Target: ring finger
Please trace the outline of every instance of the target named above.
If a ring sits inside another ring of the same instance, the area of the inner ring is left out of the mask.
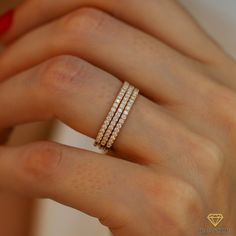
[[[24,73],[18,75],[11,79],[4,81],[0,87],[0,105],[4,111],[0,118],[0,122],[2,128],[11,126],[18,123],[40,120],[50,119],[54,117],[58,118],[75,129],[91,137],[95,137],[105,117],[109,110],[122,83],[118,79],[78,58],[67,56],[53,59]],[[166,161],[170,160],[174,163],[180,163],[180,159],[175,156],[185,158],[186,149],[194,146],[198,146],[200,137],[191,132],[164,112],[162,108],[144,97],[139,96],[121,132],[114,145],[114,149],[135,161],[145,163],[159,163],[165,157]]]

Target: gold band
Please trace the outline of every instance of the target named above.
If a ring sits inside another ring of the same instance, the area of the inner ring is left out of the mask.
[[[117,123],[121,117],[124,110],[133,92],[134,88],[133,86],[129,86],[128,90],[125,95],[113,118],[106,131],[104,135],[100,144],[104,149],[106,149],[106,145]]]
[[[139,93],[139,90],[136,88],[135,88],[131,97],[123,112],[121,117],[115,127],[112,134],[109,139],[106,145],[107,150],[108,149],[111,148],[117,137],[128,116],[130,111],[131,110],[133,105],[134,105],[135,101],[136,100]]]
[[[110,148],[111,148],[127,118],[130,111],[139,93],[139,90],[133,86],[129,85],[128,81],[124,83],[110,110],[100,130],[99,131],[94,144],[95,146],[99,146],[99,148],[106,150]]]
[[[125,81],[117,96],[106,118],[100,130],[99,131],[94,144],[95,146],[99,145],[100,146],[101,141],[110,123],[116,112],[116,111],[120,104],[127,91],[129,87],[129,83]]]

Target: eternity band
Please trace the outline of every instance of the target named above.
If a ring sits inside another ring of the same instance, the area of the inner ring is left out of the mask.
[[[100,149],[107,150],[111,148],[119,134],[120,131],[125,122],[134,103],[139,93],[139,90],[125,81],[117,96],[114,102],[97,135],[94,145],[99,147]]]

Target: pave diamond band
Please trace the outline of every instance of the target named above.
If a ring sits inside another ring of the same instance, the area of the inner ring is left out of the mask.
[[[115,114],[115,113],[121,102],[127,91],[129,87],[129,83],[128,82],[124,82],[124,83],[112,106],[101,128],[99,131],[94,144],[96,146],[100,146],[101,141],[112,119]]]
[[[106,131],[102,139],[101,144],[102,147],[106,148],[106,145],[111,135],[112,134],[117,123],[121,117],[122,115],[122,113],[131,96],[134,89],[134,87],[133,86],[129,86],[128,90],[125,95],[118,108],[115,114]]]
[[[125,81],[121,89],[110,110],[100,130],[99,131],[95,141],[94,145],[99,147],[100,148],[105,150],[110,149],[118,136],[121,129],[126,120],[131,109],[139,93],[139,90]]]
[[[128,116],[131,109],[139,93],[139,91],[136,87],[133,91],[133,92],[120,118],[114,129],[113,133],[110,138],[106,145],[106,148],[111,148],[117,137]]]

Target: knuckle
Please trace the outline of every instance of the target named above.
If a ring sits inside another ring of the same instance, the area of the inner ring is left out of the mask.
[[[37,78],[41,88],[45,91],[49,92],[49,94],[70,92],[72,85],[82,85],[84,80],[87,78],[87,70],[88,66],[84,61],[76,57],[70,56],[60,56],[50,60],[44,64],[41,68]]]
[[[204,176],[209,180],[217,176],[220,172],[223,166],[224,161],[224,157],[223,153],[221,149],[217,144],[210,140],[203,137],[198,137],[196,141],[190,142],[187,148],[187,155],[186,155],[190,162],[194,162],[192,169],[196,171],[196,173],[200,173]]]
[[[203,137],[198,137],[197,140],[194,141],[189,143],[188,151],[191,157],[195,158],[195,159],[200,157],[207,158],[207,160],[221,160],[222,156],[222,152],[219,146],[210,140]]]
[[[189,224],[196,223],[197,219],[201,219],[201,217],[204,213],[204,206],[203,201],[201,197],[194,187],[188,183],[181,181],[174,181],[174,186],[172,186],[172,191],[173,191],[171,195],[170,200],[172,202],[174,211],[173,215],[176,214],[175,217],[174,216],[177,225],[182,226],[179,228],[184,229],[187,221]],[[182,210],[181,216],[183,213],[183,215],[182,219],[179,214]]]
[[[23,167],[25,171],[24,172],[28,175],[35,179],[45,180],[54,175],[60,165],[62,157],[62,152],[59,146],[59,145],[53,143],[47,142],[40,142],[36,144],[32,144],[31,146],[27,146],[23,153]]]
[[[207,101],[207,106],[211,108],[210,111],[214,119],[220,121],[228,120],[228,118],[235,117],[235,111],[234,107],[236,106],[236,97],[235,92],[227,88],[217,84],[211,84],[213,85],[209,86],[205,101],[206,103]]]
[[[198,176],[199,181],[194,181],[195,186],[202,187],[199,189],[208,189],[215,186],[214,184],[222,173],[225,165],[225,161],[223,152],[221,148],[217,144],[210,140],[206,138],[202,137],[196,137],[192,140],[187,142],[183,155],[183,158],[185,158],[186,167],[188,167],[186,172],[184,174],[187,179],[191,176]],[[208,194],[205,190],[204,194]],[[198,183],[201,182],[201,185]]]
[[[179,181],[175,181],[174,184],[174,186],[172,186],[173,192],[172,197],[175,196],[172,200],[174,203],[178,203],[182,198],[183,199],[185,200],[182,203],[183,206],[180,207],[187,211],[185,212],[187,213],[195,211],[197,214],[197,212],[201,212],[202,206],[202,202],[199,196],[199,195],[193,186],[185,182]],[[176,197],[180,200],[178,201],[177,199],[176,201]],[[190,214],[185,214],[188,215]]]
[[[87,8],[84,7],[74,12],[69,14],[62,19],[59,23],[59,29],[68,34],[69,32],[70,37],[75,37],[76,40],[78,40],[78,34],[80,39],[80,40],[87,39],[91,38],[91,34],[98,34],[96,33],[102,31],[105,29],[105,25],[106,19],[108,19],[109,18],[107,14],[100,10],[92,8],[86,7]]]
[[[173,177],[167,176],[163,177],[159,176],[157,181],[150,180],[146,186],[146,196],[145,196],[149,211],[149,221],[152,222],[152,225],[163,229],[170,230],[170,228],[175,228],[176,232],[183,233],[185,229],[186,223],[191,223],[195,221],[203,214],[203,206],[201,198],[193,186],[179,179]],[[165,203],[168,202],[168,204]]]

